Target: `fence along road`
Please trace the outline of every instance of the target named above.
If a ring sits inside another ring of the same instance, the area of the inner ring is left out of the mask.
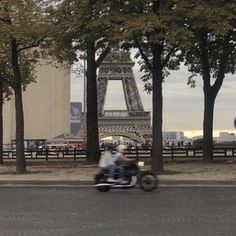
[[[34,150],[26,150],[25,155],[26,159],[35,160],[43,160],[47,161],[52,160],[85,160],[86,154],[86,150],[75,149],[69,150],[61,150],[38,149]],[[189,159],[201,159],[203,156],[203,150],[194,148],[168,148],[170,149],[163,148],[163,159],[184,159],[188,160]],[[213,159],[222,159],[226,158],[232,159],[236,159],[236,147],[215,147],[213,150]],[[127,157],[139,159],[150,159],[151,155],[151,149],[134,149],[136,150],[127,149],[125,153]],[[16,151],[3,151],[3,156],[4,160],[11,160],[16,158]],[[103,151],[101,149],[101,154]]]

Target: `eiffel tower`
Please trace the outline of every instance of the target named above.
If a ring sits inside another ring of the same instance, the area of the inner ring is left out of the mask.
[[[134,76],[132,68],[134,64],[130,57],[130,53],[119,51],[113,51],[108,55],[100,66],[99,69],[97,81],[98,99],[98,115],[99,135],[100,139],[105,137],[112,136],[123,136],[131,139],[142,144],[146,143],[151,141],[151,119],[150,112],[145,112],[142,103],[137,87]],[[118,80],[122,82],[124,95],[125,98],[126,110],[104,110],[104,105],[106,98],[107,89],[109,80]]]

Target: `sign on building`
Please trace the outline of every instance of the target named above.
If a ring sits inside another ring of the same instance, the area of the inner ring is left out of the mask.
[[[82,110],[82,103],[80,102],[71,102],[70,117],[70,133],[74,135],[76,135],[79,131],[81,127]]]

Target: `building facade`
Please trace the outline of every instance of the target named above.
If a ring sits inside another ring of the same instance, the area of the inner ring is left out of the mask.
[[[66,134],[70,132],[70,69],[64,66],[58,66],[56,67],[46,63],[42,63],[36,67],[36,83],[31,83],[23,93],[24,124],[25,126],[25,141],[29,140],[33,145],[33,141],[51,139],[62,134]],[[12,99],[4,104],[3,111],[3,126],[4,146],[7,147],[15,140],[15,112],[14,95]]]
[[[181,141],[185,140],[184,133],[183,131],[164,131],[163,134],[163,140],[174,141]]]
[[[220,132],[219,135],[218,141],[221,142],[229,142],[236,141],[236,135],[234,133],[224,132]]]

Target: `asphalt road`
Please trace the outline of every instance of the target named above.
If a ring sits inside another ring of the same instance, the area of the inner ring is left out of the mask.
[[[109,236],[216,236],[236,236],[236,187],[177,187],[161,188],[152,193],[147,193],[138,189],[128,190],[113,190],[108,193],[101,193],[89,188],[21,188],[0,188],[0,236]]]

